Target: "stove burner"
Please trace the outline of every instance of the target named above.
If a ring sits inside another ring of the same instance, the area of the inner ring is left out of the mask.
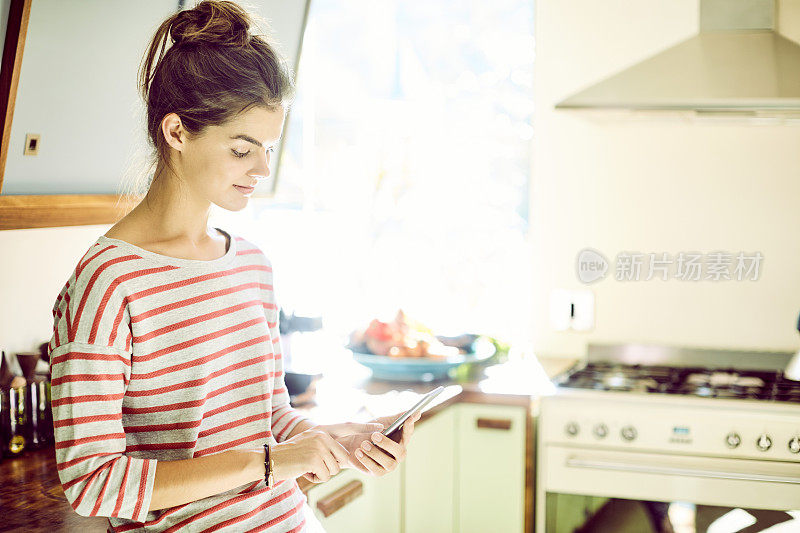
[[[683,368],[677,367],[626,364],[606,362],[593,362],[564,376],[559,384],[560,387],[629,392],[679,394],[716,398],[737,398],[800,403],[800,383],[786,379],[780,371],[746,371],[731,369]]]
[[[755,376],[743,375],[733,372],[724,372],[715,371],[711,372],[690,374],[687,378],[687,382],[691,383],[706,384],[717,387],[729,387],[733,386],[750,387],[763,387],[765,383],[763,379]]]

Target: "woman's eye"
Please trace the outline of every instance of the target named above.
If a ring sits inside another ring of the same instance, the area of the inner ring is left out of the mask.
[[[237,157],[241,158],[244,157],[250,153],[250,151],[249,151],[242,153],[235,150],[232,150],[233,154]],[[275,147],[269,147],[267,150],[268,153],[271,153],[275,151]]]

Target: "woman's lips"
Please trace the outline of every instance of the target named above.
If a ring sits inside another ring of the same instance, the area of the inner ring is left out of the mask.
[[[251,187],[245,187],[237,185],[233,186],[240,192],[244,194],[249,194],[253,192],[255,188]]]

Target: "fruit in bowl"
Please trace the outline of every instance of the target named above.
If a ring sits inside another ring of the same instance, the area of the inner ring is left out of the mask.
[[[400,309],[393,320],[389,322],[383,322],[377,319],[373,319],[365,330],[357,330],[351,334],[350,342],[351,346],[363,346],[372,354],[398,358],[445,358],[463,353],[458,347],[446,345],[433,335],[431,329],[421,323],[410,318]]]

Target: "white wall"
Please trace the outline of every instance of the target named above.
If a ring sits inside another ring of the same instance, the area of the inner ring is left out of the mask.
[[[0,231],[0,333],[0,348],[8,353],[35,350],[41,342],[49,341],[53,324],[51,311],[58,293],[70,276],[79,259],[100,235],[106,232],[111,225],[105,225],[13,230]]]
[[[536,4],[535,127],[531,197],[532,244],[534,255],[534,349],[538,354],[565,355],[585,353],[587,342],[633,342],[755,349],[796,350],[800,339],[794,330],[800,305],[800,130],[799,125],[759,125],[721,120],[691,121],[672,115],[638,119],[553,110],[556,102],[599,80],[696,33],[698,21],[697,0],[650,0],[597,2],[593,0],[538,0]],[[575,256],[584,246],[599,249],[612,263],[617,253],[625,251],[677,253],[683,251],[761,252],[764,256],[758,281],[615,281],[613,274],[589,287],[580,283],[575,275]],[[549,326],[549,291],[556,288],[591,288],[596,296],[595,328],[590,332],[556,332]],[[800,2],[780,2],[778,27],[796,40],[800,34]]]
[[[171,0],[71,0],[36,0],[31,7],[3,183],[3,194],[74,194],[79,193],[114,194],[119,192],[117,179],[131,166],[142,165],[149,152],[144,124],[146,111],[137,90],[137,70],[156,29],[175,12],[178,2]],[[306,0],[259,0],[252,3],[258,14],[265,18],[281,52],[293,66],[297,56]],[[35,157],[23,155],[26,135],[31,133],[41,134],[39,154]],[[196,2],[186,2],[186,8],[192,7]],[[273,157],[273,168],[279,158]]]

